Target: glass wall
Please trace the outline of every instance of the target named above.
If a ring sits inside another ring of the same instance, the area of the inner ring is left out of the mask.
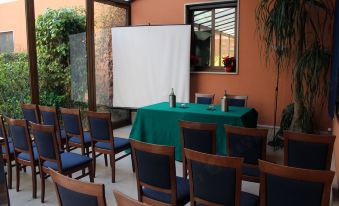
[[[113,109],[113,97],[114,99],[113,88],[114,83],[113,80],[113,70],[112,47],[112,28],[120,26],[127,26],[128,22],[127,15],[127,9],[121,7],[95,2],[94,6],[95,10],[94,14],[95,18],[95,59],[96,91],[96,95],[97,111],[108,111],[112,113],[112,119],[113,123],[118,123],[125,120],[129,119],[129,112],[125,110],[121,109]]]
[[[25,4],[25,0],[20,0],[10,3],[1,3],[0,14],[0,36],[0,114],[12,118],[22,118],[21,103],[25,103],[30,102],[30,87],[28,63],[27,42],[25,37],[26,33]],[[16,8],[15,13],[10,9],[14,7]]]

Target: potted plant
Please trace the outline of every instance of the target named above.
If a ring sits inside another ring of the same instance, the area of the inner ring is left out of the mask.
[[[277,70],[283,72],[288,69],[292,69],[292,75],[293,109],[290,109],[293,113],[289,129],[295,131],[311,133],[313,129],[314,114],[315,110],[319,110],[325,102],[327,93],[327,84],[325,83],[330,66],[331,58],[331,49],[328,43],[329,34],[332,34],[332,30],[334,11],[333,0],[259,0],[255,14],[260,42],[262,42],[263,50],[266,57],[267,61],[273,57]],[[272,49],[272,44],[274,48],[284,48],[282,49]]]
[[[231,57],[227,56],[228,57],[223,57],[223,62],[225,69],[226,72],[234,72],[236,68],[236,61],[235,57]]]

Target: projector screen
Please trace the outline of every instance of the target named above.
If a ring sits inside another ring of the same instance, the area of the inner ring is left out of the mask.
[[[191,25],[171,25],[169,26],[148,26],[126,27],[118,27],[112,29],[113,72],[113,107],[137,108],[165,101],[167,101],[171,89],[173,87],[177,98],[177,102],[189,102],[190,66],[190,49]]]

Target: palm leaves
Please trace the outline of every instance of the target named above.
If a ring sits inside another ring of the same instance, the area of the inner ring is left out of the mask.
[[[275,62],[278,68],[285,69],[292,68],[293,72],[293,81],[292,85],[294,104],[294,114],[292,122],[291,129],[306,132],[312,132],[312,122],[314,111],[318,107],[323,105],[326,98],[327,90],[326,80],[329,68],[331,57],[330,45],[328,45],[332,27],[334,8],[332,0],[260,0],[256,10],[256,14],[257,28],[260,40],[263,42],[262,49],[267,60],[273,55],[275,56]],[[273,44],[275,49],[271,48]]]

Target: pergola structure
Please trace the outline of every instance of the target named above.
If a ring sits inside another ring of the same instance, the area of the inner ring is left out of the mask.
[[[131,23],[131,0],[86,0],[86,28],[87,68],[87,74],[88,96],[88,102],[89,110],[94,111],[96,110],[96,93],[95,70],[95,52],[94,29],[94,2],[96,2],[114,6],[119,7],[126,9],[127,13],[127,22],[129,26]],[[29,59],[30,88],[31,90],[31,102],[34,104],[39,104],[39,91],[38,78],[37,57],[36,42],[35,17],[34,0],[25,0],[26,18],[27,44]]]

